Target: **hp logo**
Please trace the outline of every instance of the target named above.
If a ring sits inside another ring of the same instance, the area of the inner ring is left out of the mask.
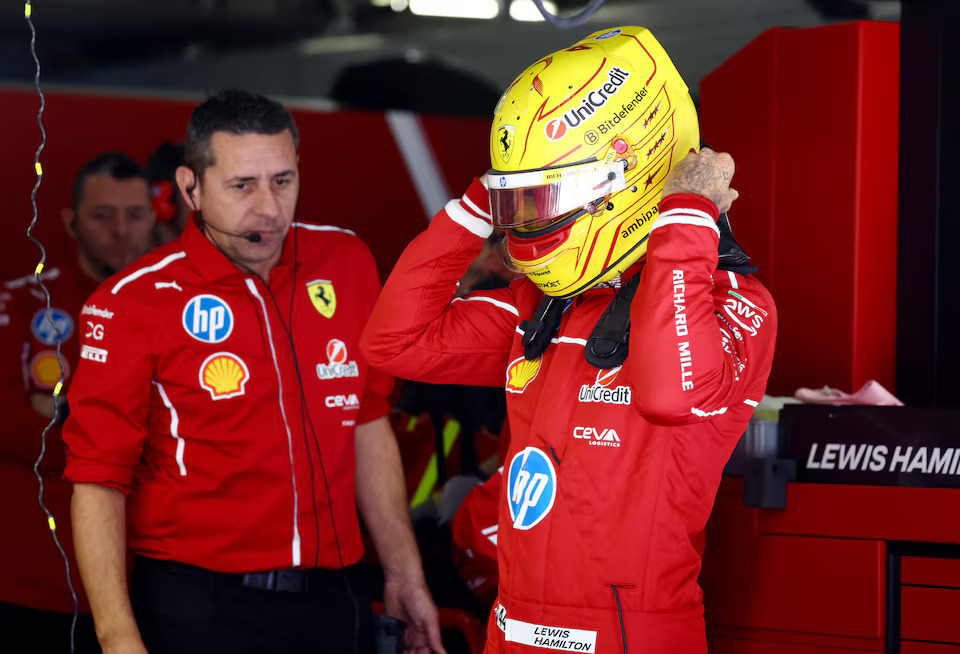
[[[543,451],[534,447],[527,447],[512,458],[508,473],[508,505],[514,528],[524,530],[530,529],[541,521],[551,510],[555,502],[557,489],[557,479],[552,463]]]
[[[228,304],[217,296],[206,294],[193,297],[186,305],[182,315],[182,324],[187,333],[195,339],[207,343],[218,343],[227,339],[232,332],[234,322],[232,312]]]

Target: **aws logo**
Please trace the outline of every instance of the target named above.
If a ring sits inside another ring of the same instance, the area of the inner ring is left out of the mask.
[[[727,292],[732,296],[724,301],[724,311],[739,325],[747,332],[751,335],[756,335],[764,320],[770,314],[754,304],[741,295],[731,290]]]
[[[506,391],[514,393],[523,393],[529,385],[536,377],[539,372],[541,366],[542,356],[536,359],[531,361],[521,356],[513,361],[508,365],[506,377]]]

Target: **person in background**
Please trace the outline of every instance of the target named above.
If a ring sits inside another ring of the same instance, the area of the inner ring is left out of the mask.
[[[64,564],[51,536],[47,520],[36,499],[40,487],[32,468],[41,451],[41,434],[57,410],[59,418],[46,437],[46,449],[39,470],[44,489],[44,502],[56,519],[56,535],[66,552],[81,614],[76,631],[76,652],[99,652],[86,599],[79,581],[72,541],[70,511],[71,485],[62,479],[65,459],[60,426],[68,408],[62,400],[56,410],[52,392],[62,375],[55,348],[60,341],[65,389],[59,397],[64,397],[79,359],[78,341],[85,333],[96,341],[103,316],[83,303],[97,285],[151,249],[154,218],[144,172],[132,158],[121,152],[105,152],[89,160],[75,176],[71,207],[62,211],[63,225],[77,245],[64,265],[49,265],[42,275],[51,297],[51,311],[46,313],[44,295],[32,274],[5,282],[0,290],[0,355],[3,359],[0,387],[0,414],[6,426],[0,434],[0,491],[6,499],[0,506],[0,524],[4,524],[4,536],[0,541],[0,632],[5,640],[39,652],[67,652],[73,607]]]
[[[175,171],[184,162],[184,147],[182,143],[164,142],[148,157],[145,170],[150,186],[152,201],[156,217],[156,224],[154,232],[156,245],[163,245],[180,236],[186,225],[190,215],[190,206],[176,188]]]
[[[255,93],[228,89],[209,98],[194,110],[187,128],[184,165],[176,170],[177,186],[196,216],[179,237],[102,284],[87,303],[103,312],[102,339],[85,334],[80,345],[86,353],[71,387],[71,412],[63,430],[67,451],[66,478],[74,483],[73,510],[77,557],[102,647],[108,653],[370,652],[375,622],[369,604],[357,590],[352,567],[363,555],[357,508],[370,532],[385,573],[384,603],[387,615],[407,623],[405,645],[410,652],[443,652],[436,609],[427,590],[409,518],[397,445],[386,417],[391,379],[359,357],[358,338],[380,287],[371,252],[351,231],[293,221],[299,194],[298,131],[290,114],[279,104]],[[135,557],[129,596],[125,571],[127,547]]]

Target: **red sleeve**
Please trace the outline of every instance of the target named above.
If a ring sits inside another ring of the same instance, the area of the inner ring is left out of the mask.
[[[472,489],[458,510],[451,523],[453,557],[458,573],[478,597],[492,600],[496,590],[498,575],[497,545],[498,537],[498,505],[502,476],[502,467],[487,482]]]
[[[648,241],[648,250],[637,294],[631,309],[631,352],[643,352],[644,365],[632,369],[631,381],[636,391],[635,397],[645,417],[655,423],[678,424],[703,420],[725,413],[728,408],[744,403],[755,405],[761,398],[771,366],[776,333],[776,309],[768,292],[756,279],[717,270],[719,233],[716,223],[717,209],[713,202],[699,195],[677,194],[664,198]]]
[[[461,299],[455,299],[457,282],[480,251],[485,237],[491,233],[486,189],[476,180],[462,199],[452,201],[435,216],[430,226],[408,246],[393,270],[377,302],[361,340],[361,349],[370,363],[398,377],[425,382],[498,386],[503,385],[508,353],[520,317],[510,289],[471,294]]]
[[[393,388],[394,378],[385,372],[371,365],[367,368],[364,392],[356,421],[357,425],[365,424],[386,416],[391,408],[388,398]],[[368,247],[364,243],[362,255],[358,257],[359,261],[356,273],[362,284],[363,297],[367,299],[367,317],[372,309],[375,301],[381,291],[376,263]],[[357,327],[362,328],[363,324]]]
[[[63,428],[63,438],[67,448],[67,464],[64,476],[72,482],[96,483],[129,493],[132,488],[134,469],[139,460],[147,431],[146,420],[155,365],[151,349],[151,319],[144,307],[131,304],[130,299],[111,294],[109,281],[93,294],[87,302],[113,314],[111,318],[102,320],[104,328],[101,341],[86,337],[81,338],[81,356],[69,393],[70,415]]]

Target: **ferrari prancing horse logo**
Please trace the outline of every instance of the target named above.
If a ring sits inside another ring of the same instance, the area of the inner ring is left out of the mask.
[[[331,281],[318,279],[306,284],[310,299],[313,305],[322,316],[329,319],[333,317],[337,307],[337,302],[335,290]]]
[[[506,164],[510,160],[513,150],[515,127],[508,125],[503,125],[498,128],[498,152],[502,161]]]

